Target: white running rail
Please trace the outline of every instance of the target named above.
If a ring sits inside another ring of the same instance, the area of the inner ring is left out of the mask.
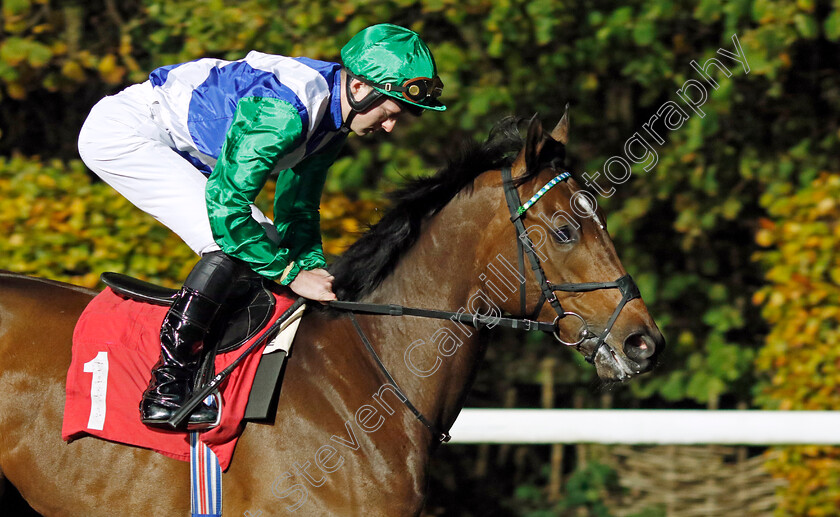
[[[575,410],[553,409],[463,409],[450,432],[453,443],[503,443],[516,444],[591,443],[620,444],[724,444],[769,445],[783,444],[834,445],[840,444],[840,411],[696,410]]]

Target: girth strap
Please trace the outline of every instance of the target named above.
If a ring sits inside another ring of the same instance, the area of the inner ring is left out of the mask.
[[[357,332],[368,351],[374,359],[380,370],[387,380],[402,396],[400,398],[404,404],[416,417],[419,421],[425,425],[440,442],[448,442],[451,437],[448,432],[439,430],[434,424],[424,417],[422,413],[413,405],[391,375],[373,348],[358,322],[353,312],[348,312],[349,316]]]

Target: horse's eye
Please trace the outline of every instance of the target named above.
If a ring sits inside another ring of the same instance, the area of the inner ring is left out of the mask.
[[[569,225],[565,225],[558,228],[554,228],[552,232],[552,236],[557,243],[562,244],[567,244],[573,242],[574,238],[573,232]]]

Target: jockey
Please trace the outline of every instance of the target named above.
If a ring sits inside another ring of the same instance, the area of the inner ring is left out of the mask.
[[[204,59],[155,69],[148,80],[98,102],[86,120],[79,135],[79,154],[88,167],[121,194],[180,236],[200,257],[164,319],[160,336],[162,351],[140,405],[141,421],[150,426],[163,426],[190,395],[204,337],[236,278],[249,270],[287,286],[300,296],[322,302],[335,299],[321,244],[319,206],[326,175],[351,130],[359,136],[381,131],[390,132],[405,111],[417,116],[425,110],[446,110],[437,99],[443,90],[431,52],[416,33],[396,25],[380,24],[361,30],[341,50],[342,64],[252,52],[239,61]],[[279,171],[276,185],[273,222],[254,206],[254,200],[272,171]],[[203,404],[189,417],[188,429],[212,427],[219,415],[216,408]]]

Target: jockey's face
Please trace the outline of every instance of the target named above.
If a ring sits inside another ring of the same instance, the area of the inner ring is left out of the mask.
[[[391,132],[400,118],[404,115],[404,110],[400,104],[394,100],[385,97],[385,100],[376,103],[366,111],[357,113],[350,123],[350,129],[358,135],[363,136],[380,131]],[[361,100],[373,89],[369,86],[355,79],[350,79],[351,92],[356,99]],[[344,109],[345,120],[350,110],[348,103]],[[342,104],[346,105],[346,100],[342,99]]]
[[[390,133],[404,113],[402,107],[392,99],[388,99],[376,104],[368,110],[357,114],[350,124],[350,129],[358,135],[362,136],[380,131],[384,131]]]

